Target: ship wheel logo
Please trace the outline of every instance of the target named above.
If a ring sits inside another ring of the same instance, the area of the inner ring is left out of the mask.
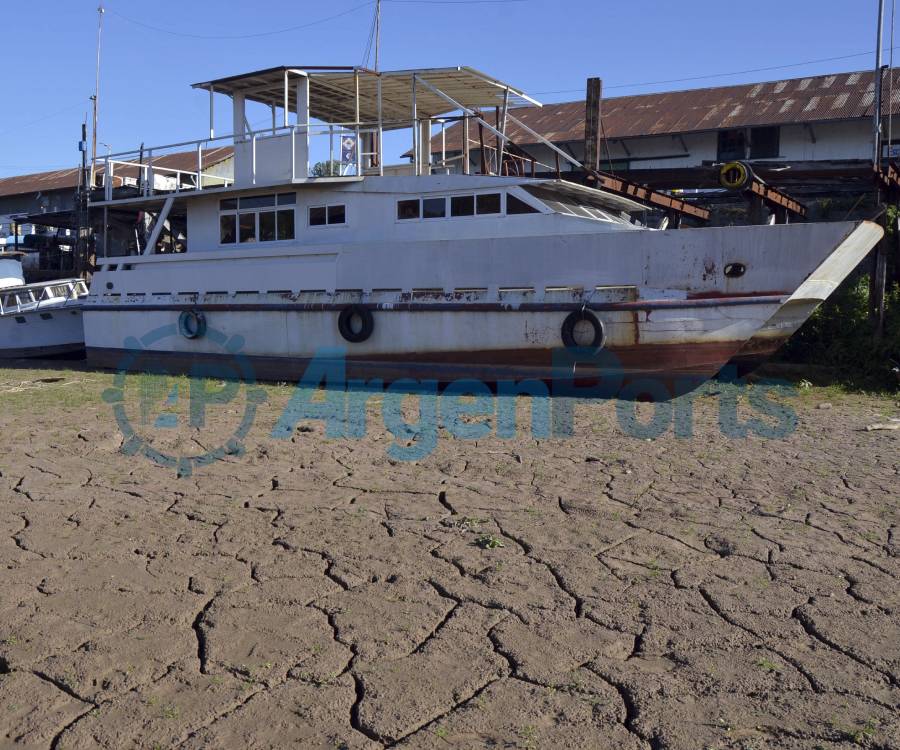
[[[259,405],[266,400],[266,392],[257,385],[254,371],[248,358],[242,351],[245,340],[240,336],[228,336],[213,328],[206,329],[204,337],[219,349],[216,363],[192,365],[186,378],[174,376],[161,365],[153,347],[164,339],[180,337],[178,325],[172,324],[154,329],[140,338],[127,337],[124,343],[126,353],[119,362],[112,386],[104,391],[102,399],[111,406],[124,441],[119,451],[130,456],[142,455],[160,466],[175,469],[178,477],[190,476],[195,469],[232,456],[242,456],[245,452],[244,441],[254,423]],[[206,448],[195,436],[207,426],[207,411],[228,413],[227,421],[234,425],[225,441],[212,448]],[[191,437],[189,441],[205,450],[183,454],[176,449],[154,447],[160,437],[177,433],[186,421]],[[242,400],[244,405],[239,417],[235,408]],[[218,387],[209,389],[210,382],[216,382]],[[136,388],[138,399],[132,398]]]

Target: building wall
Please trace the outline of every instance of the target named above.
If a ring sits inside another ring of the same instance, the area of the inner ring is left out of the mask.
[[[611,160],[614,170],[635,169],[667,169],[696,167],[718,161],[718,131],[625,139],[612,139],[601,145],[601,169],[608,169]],[[817,123],[809,127],[799,124],[780,126],[779,155],[761,161],[842,161],[872,159],[872,126],[867,120]],[[538,172],[555,169],[556,155],[549,147],[539,144],[530,144],[523,147],[545,167],[538,166]],[[583,160],[583,144],[579,142],[556,144],[579,162]],[[477,171],[481,165],[477,149],[472,150],[472,170]],[[563,172],[578,169],[560,157],[560,168]]]
[[[74,205],[74,188],[63,190],[4,196],[0,197],[0,238],[12,237],[13,227],[11,219],[11,215],[71,210]],[[29,234],[34,232],[32,225],[20,225],[19,230],[20,234]]]

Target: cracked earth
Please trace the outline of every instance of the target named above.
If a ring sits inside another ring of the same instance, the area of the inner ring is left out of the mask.
[[[799,428],[783,440],[725,438],[718,429],[715,395],[696,399],[693,438],[626,436],[610,403],[578,404],[573,438],[460,441],[443,433],[433,454],[416,462],[394,461],[385,451],[394,439],[377,419],[378,397],[371,398],[369,435],[362,440],[327,439],[320,423],[302,423],[288,441],[269,436],[290,392],[272,386],[243,451],[180,478],[174,470],[122,452],[123,439],[102,394],[112,377],[87,372],[0,370],[0,423],[4,437],[0,471],[0,744],[44,748],[716,748],[900,748],[900,432],[865,432],[865,425],[897,413],[896,399],[846,395],[821,409],[815,392],[794,402]],[[226,408],[204,428],[160,436],[153,446],[187,453],[227,441],[238,414]],[[520,425],[528,424],[528,404],[519,404]]]

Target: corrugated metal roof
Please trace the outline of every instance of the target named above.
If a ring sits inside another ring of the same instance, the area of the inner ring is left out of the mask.
[[[71,169],[58,170],[4,178],[0,178],[0,197],[61,190],[74,190],[78,185],[80,168],[70,168]],[[196,171],[197,157],[195,150],[164,155],[153,159],[154,166],[186,171]],[[212,166],[225,160],[233,154],[233,146],[227,146],[204,150],[204,168]],[[137,174],[137,168],[126,168],[120,167],[113,172],[120,175]],[[103,169],[102,162],[98,161],[98,171],[102,173]]]
[[[310,113],[313,118],[328,123],[347,123],[356,121],[356,94],[358,86],[360,121],[374,123],[379,117],[377,83],[381,80],[383,125],[387,129],[406,128],[411,117],[413,99],[419,117],[434,117],[451,112],[456,108],[428,86],[436,88],[463,106],[470,108],[484,108],[502,105],[507,89],[510,103],[515,106],[526,106],[537,102],[519,90],[471,67],[453,67],[374,72],[363,68],[277,67],[196,84],[194,87],[231,95],[242,94],[247,99],[271,106],[283,107],[286,95],[289,108],[296,111],[296,75],[308,77],[310,90]],[[420,80],[413,96],[413,73]]]
[[[873,116],[874,76],[873,71],[864,71],[750,84],[608,98],[602,101],[602,119],[606,137],[614,139],[676,134],[731,128],[869,118]],[[516,108],[515,117],[553,142],[583,141],[585,104],[581,101],[545,105],[541,108]],[[883,112],[900,113],[900,69],[894,68],[893,100],[888,102],[889,77],[885,76]],[[462,127],[456,124],[446,130],[447,150],[461,151]],[[535,140],[511,124],[507,132],[516,143],[526,144]],[[442,144],[439,137],[432,140],[432,152],[439,152]]]

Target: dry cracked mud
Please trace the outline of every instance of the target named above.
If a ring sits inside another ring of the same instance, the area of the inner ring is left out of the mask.
[[[649,748],[900,748],[900,432],[865,432],[864,425],[898,415],[896,398],[813,391],[792,400],[798,428],[782,439],[727,437],[719,428],[716,390],[694,399],[693,438],[678,438],[671,429],[653,440],[627,435],[609,402],[580,403],[571,438],[455,439],[443,431],[433,453],[415,462],[394,460],[386,450],[395,440],[378,418],[381,397],[370,398],[367,437],[329,439],[321,423],[302,422],[287,441],[270,436],[290,389],[269,387],[242,448],[188,474],[131,454],[103,393],[113,382],[109,374],[60,369],[0,371],[0,496],[0,745],[45,748]],[[204,427],[154,431],[153,447],[172,455],[194,455],[227,441],[242,410],[236,401],[211,414]],[[518,403],[520,427],[529,421],[528,403]]]

